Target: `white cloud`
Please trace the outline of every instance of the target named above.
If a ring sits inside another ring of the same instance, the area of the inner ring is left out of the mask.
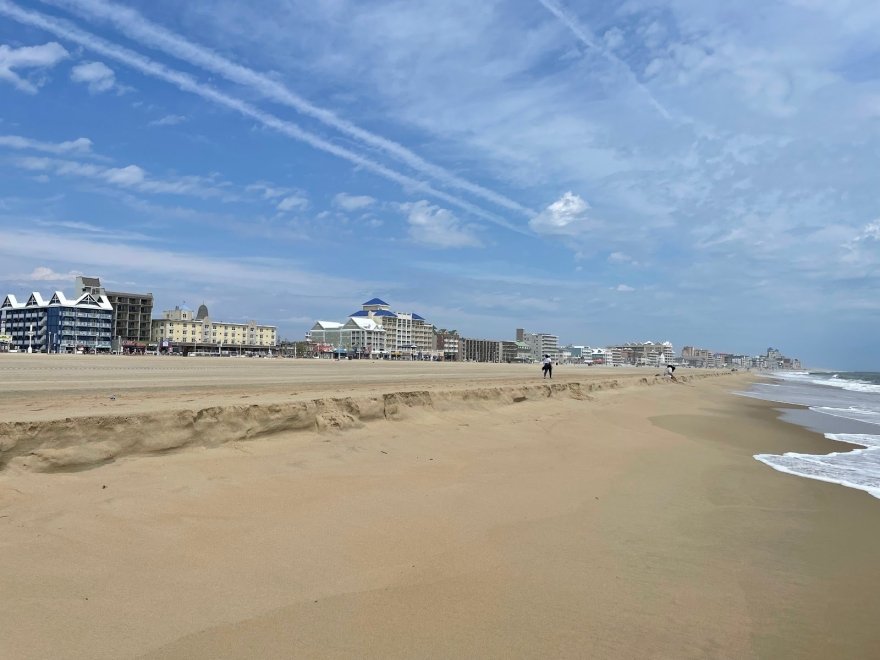
[[[558,200],[549,205],[545,210],[530,220],[529,225],[537,234],[575,236],[598,226],[596,222],[589,217],[588,212],[591,207],[585,200],[569,191]]]
[[[260,194],[263,199],[271,200],[291,194],[293,192],[289,189],[275,186],[272,184],[264,182],[257,182],[246,187],[246,192],[254,192]]]
[[[203,198],[221,198],[226,201],[236,199],[235,195],[228,190],[229,185],[216,179],[197,176],[180,176],[175,178],[159,179],[150,177],[144,169],[134,164],[119,168],[111,168],[84,162],[44,157],[21,157],[14,161],[20,168],[30,171],[47,172],[62,176],[70,176],[96,180],[126,189],[131,189],[146,193],[185,195]]]
[[[409,224],[409,236],[415,242],[428,246],[442,248],[469,247],[478,247],[482,244],[468,227],[464,226],[456,216],[448,210],[432,205],[424,200],[413,203],[401,204],[400,208],[407,214],[407,220]]]
[[[144,74],[167,82],[182,90],[232,110],[288,137],[330,154],[396,183],[409,190],[419,191],[458,207],[486,220],[515,232],[523,232],[520,228],[501,217],[467,200],[439,189],[423,181],[398,171],[302,128],[293,122],[283,120],[253,104],[200,83],[192,76],[159,63],[135,52],[107,41],[96,35],[57,21],[48,15],[22,10],[16,6],[0,4],[0,12],[22,23],[40,28],[126,65]],[[460,179],[446,172],[445,182],[484,196],[489,195],[501,205],[510,205],[528,211],[513,201]],[[337,118],[339,131],[349,126],[366,140],[371,134]],[[315,114],[329,119],[332,113],[315,108]],[[371,137],[389,147],[397,144],[376,136]],[[417,158],[412,161],[414,167],[421,163],[430,168],[430,163]],[[281,88],[290,102],[294,95],[285,88]],[[256,72],[239,67],[248,78]],[[440,175],[446,171],[433,166]],[[142,23],[147,20],[135,14]],[[191,49],[198,48],[189,43]],[[205,51],[203,55],[214,55]]]
[[[187,121],[187,117],[182,115],[168,114],[157,120],[150,121],[148,125],[157,127],[177,125]]]
[[[38,46],[29,46],[14,48],[0,43],[0,80],[6,80],[21,91],[32,94],[36,93],[44,81],[34,81],[23,78],[15,72],[15,69],[41,69],[50,68],[69,56],[68,51],[56,42],[51,42]]]
[[[72,153],[77,154],[85,154],[91,152],[92,142],[87,138],[78,138],[74,140],[57,143],[49,143],[13,135],[0,136],[0,146],[3,146],[16,149],[38,151],[59,155]]]
[[[621,292],[631,292],[636,290],[632,287],[625,284],[619,284],[615,289],[616,291]]]
[[[147,177],[143,169],[135,165],[130,165],[122,168],[110,168],[105,170],[101,175],[107,182],[126,187],[135,186],[144,182]]]
[[[101,62],[95,61],[74,66],[71,72],[71,79],[75,82],[86,84],[91,93],[100,93],[109,91],[116,86],[115,74],[109,67]]]
[[[351,291],[370,290],[382,290],[387,284],[361,279],[348,279],[324,273],[312,273],[292,268],[288,259],[250,259],[233,256],[211,257],[189,252],[156,249],[147,246],[95,239],[76,234],[23,230],[9,230],[6,235],[9,240],[0,242],[0,253],[3,257],[68,263],[72,260],[88,269],[98,268],[115,273],[137,273],[152,279],[177,280],[212,285],[216,284],[217,278],[226,279],[248,289],[268,281],[284,286],[313,288],[319,285],[326,295],[351,295]]]
[[[880,240],[880,220],[876,220],[868,224],[864,228],[861,235],[858,240],[865,240],[867,239]]]
[[[856,232],[854,236],[843,244],[844,248],[849,251],[845,258],[850,261],[854,260],[856,256],[862,254],[862,245],[869,242],[880,241],[880,218],[867,224]]]
[[[611,263],[619,263],[634,264],[635,262],[630,256],[622,252],[613,252],[608,256],[607,261]]]
[[[623,33],[618,27],[613,27],[604,33],[603,37],[606,47],[610,50],[614,50],[624,43],[624,38]]]
[[[130,38],[198,67],[217,74],[236,84],[248,87],[269,99],[287,106],[375,149],[379,149],[400,162],[448,186],[461,190],[497,205],[525,215],[531,214],[530,210],[509,197],[465,179],[446,169],[426,160],[402,144],[366,130],[329,110],[315,105],[272,77],[227,59],[215,52],[186,39],[149,20],[134,9],[109,5],[104,2],[77,2],[72,8],[65,3],[65,8],[74,10],[91,18],[110,22]]]
[[[362,195],[358,196],[345,193],[338,193],[333,200],[334,205],[344,210],[349,212],[358,210],[372,206],[376,201],[373,197]]]
[[[308,206],[308,201],[305,197],[293,194],[283,198],[277,205],[277,210],[284,212],[294,210],[305,210]]]
[[[13,276],[10,279],[29,282],[71,282],[78,276],[83,274],[80,271],[72,270],[66,273],[59,273],[54,271],[48,267],[41,266],[34,269],[30,274]]]

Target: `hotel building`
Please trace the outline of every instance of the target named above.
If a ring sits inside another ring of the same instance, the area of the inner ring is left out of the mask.
[[[386,351],[393,356],[423,356],[432,354],[434,341],[433,337],[434,327],[421,316],[415,313],[391,312],[390,305],[378,298],[373,298],[362,305],[362,309],[350,315],[350,318],[371,318],[385,329]]]
[[[86,292],[75,299],[68,299],[62,292],[56,291],[47,302],[38,292],[32,293],[26,302],[20,303],[13,294],[7,295],[0,306],[0,335],[10,336],[9,347],[24,352],[109,352],[111,348],[113,325],[113,308],[105,296],[94,296]]]
[[[648,342],[635,342],[605,347],[607,351],[611,352],[614,365],[659,366],[663,364],[672,364],[675,360],[673,345],[669,342]]]
[[[126,345],[138,344],[145,348],[150,339],[153,304],[153,293],[137,293],[106,291],[97,277],[78,276],[75,283],[75,287],[78,294],[88,293],[94,296],[101,295],[106,296],[114,311],[114,320],[113,337]]]
[[[497,340],[464,338],[460,339],[460,360],[464,361],[483,362],[500,362],[502,358],[502,342]]]
[[[246,323],[238,323],[214,321],[210,318],[207,307],[203,304],[194,316],[192,311],[176,307],[172,310],[163,311],[161,319],[152,319],[151,341],[157,343],[167,342],[192,350],[231,347],[246,349],[263,349],[275,347],[277,343],[277,330],[275,326],[261,325],[253,320]]]
[[[392,312],[388,304],[380,299],[374,298],[364,303],[361,309],[351,314],[345,323],[330,321],[317,321],[306,336],[320,353],[342,353],[378,357],[389,356],[393,358],[424,359],[435,356],[434,326],[416,313]]]

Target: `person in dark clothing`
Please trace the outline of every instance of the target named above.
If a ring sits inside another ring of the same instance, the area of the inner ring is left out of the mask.
[[[553,367],[552,360],[549,355],[545,355],[542,365],[543,376],[545,380],[548,377],[552,379],[552,371]]]

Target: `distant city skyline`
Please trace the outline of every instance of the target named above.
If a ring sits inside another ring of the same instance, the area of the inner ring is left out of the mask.
[[[158,309],[206,303],[220,319],[276,324],[281,337],[298,338],[315,322],[378,295],[470,336],[507,337],[517,326],[555,333],[562,343],[605,345],[643,338],[755,355],[774,345],[812,367],[880,371],[880,348],[873,339],[880,317],[880,210],[874,173],[880,140],[880,86],[876,34],[880,26],[880,4],[861,0],[843,3],[743,1],[733,8],[720,0],[610,3],[555,0],[409,3],[343,0],[262,4],[85,0],[0,0],[0,291],[18,293],[68,291],[76,274],[99,274],[110,291],[152,291]]]
[[[775,353],[780,357],[791,357],[771,347],[763,351],[751,353],[730,348],[698,347],[686,344],[676,344],[667,340],[662,341],[629,339],[619,339],[615,341],[598,344],[575,340],[569,341],[560,341],[558,336],[553,333],[551,328],[545,328],[539,331],[514,328],[512,333],[496,336],[490,336],[480,332],[472,333],[471,338],[499,341],[519,341],[523,334],[533,336],[548,336],[553,338],[553,348],[551,352],[555,355],[558,350],[570,347],[587,347],[604,349],[615,346],[668,343],[676,350],[668,354],[683,358],[694,356],[685,354],[686,349],[696,350],[711,355],[728,355],[758,357]],[[195,310],[182,301],[181,305],[168,306],[161,309],[153,309],[152,322],[153,327],[164,327],[172,317],[178,321],[196,317]],[[100,278],[77,275],[73,289],[75,298],[84,291],[104,295],[105,291],[101,284]],[[367,316],[367,310],[381,309],[390,310],[391,306],[380,298],[373,298],[361,304],[362,311],[356,310],[344,318]],[[425,322],[439,332],[453,331],[460,336],[466,336],[452,324],[438,324],[413,312],[403,312],[404,316],[411,317]],[[299,337],[288,337],[276,334],[273,325],[272,342],[297,342],[307,338],[314,340],[314,331],[317,326],[313,325]],[[23,305],[27,299],[25,295],[43,301],[43,291],[32,291],[19,297],[14,293],[5,294],[14,304]],[[199,307],[199,315],[208,316],[206,303],[201,303]],[[54,294],[59,293],[63,299],[65,292],[62,288],[47,294],[46,301]],[[395,317],[401,312],[379,312]],[[156,337],[145,339],[139,336],[140,341],[156,341]],[[130,296],[135,295],[152,295],[148,294],[127,293],[118,295]],[[125,298],[126,312],[130,305],[131,299]],[[331,319],[316,319],[316,323],[331,321]],[[342,327],[343,322],[333,322],[334,326]],[[167,337],[177,342],[183,337]],[[795,355],[794,359],[800,364],[800,360]],[[536,349],[537,354],[546,352]],[[206,343],[212,340],[205,338]],[[251,324],[256,322],[250,319]]]

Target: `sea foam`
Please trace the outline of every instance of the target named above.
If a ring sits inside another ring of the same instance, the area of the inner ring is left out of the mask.
[[[790,452],[781,455],[769,454],[757,454],[754,458],[778,471],[794,475],[841,485],[865,491],[880,500],[880,435],[858,434],[826,433],[825,438],[860,446],[860,448],[849,451],[819,455]]]

